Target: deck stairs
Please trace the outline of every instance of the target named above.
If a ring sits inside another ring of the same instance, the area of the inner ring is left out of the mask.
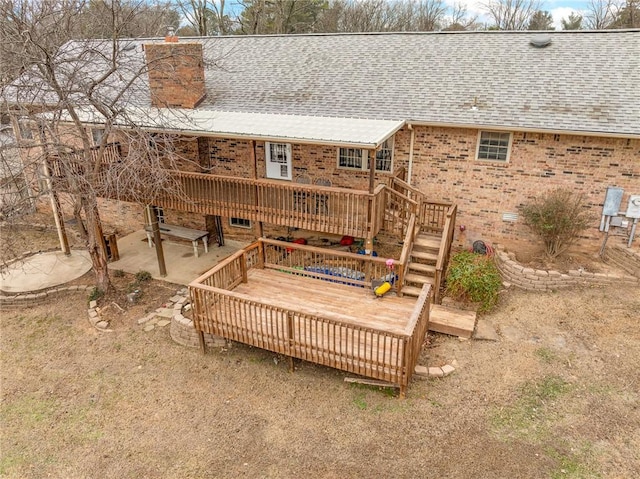
[[[418,297],[422,287],[426,282],[434,286],[437,259],[441,241],[441,235],[420,233],[414,242],[413,248],[410,255],[410,260],[407,273],[404,278],[405,282],[402,291],[403,295]]]
[[[402,289],[402,295],[418,297],[422,287],[426,282],[434,286],[436,266],[440,245],[442,239],[441,235],[420,233],[415,240],[411,254],[407,273],[405,277],[405,284]],[[476,313],[472,311],[465,311],[450,307],[431,303],[429,331],[452,335],[467,339],[472,337],[476,323]]]

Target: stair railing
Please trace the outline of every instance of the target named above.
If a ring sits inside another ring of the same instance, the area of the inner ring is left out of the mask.
[[[412,251],[415,239],[419,231],[416,222],[416,213],[413,212],[409,220],[404,239],[403,246],[399,261],[397,272],[398,277],[397,280],[397,294],[400,298],[402,295],[402,288],[404,285],[404,280],[406,272],[408,268],[409,259]]]
[[[434,301],[437,305],[441,303],[441,292],[444,282],[444,277],[448,263],[454,233],[457,211],[457,205],[451,205],[447,213],[444,228],[443,234],[438,255],[436,266],[434,286]]]

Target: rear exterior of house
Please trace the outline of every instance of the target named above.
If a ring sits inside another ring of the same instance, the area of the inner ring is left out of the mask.
[[[184,135],[176,144],[185,171],[250,179],[264,179],[293,184],[314,184],[367,191],[401,171],[402,178],[431,201],[458,205],[455,243],[468,247],[475,239],[502,243],[535,241],[519,216],[519,207],[553,188],[564,188],[584,195],[594,217],[599,217],[607,186],[624,188],[622,210],[631,194],[640,194],[640,30],[596,32],[552,32],[544,42],[535,42],[531,32],[477,32],[229,37],[187,39],[166,43],[161,40],[131,40],[132,61],[141,62],[173,57],[172,75],[152,67],[144,96],[137,99],[142,108],[194,112],[198,117],[186,127],[167,123],[167,131]],[[125,232],[137,228],[145,221],[141,205],[103,200],[102,218]],[[166,206],[158,211],[170,222],[197,228],[207,228],[207,216]],[[221,222],[227,235],[249,237],[260,233],[257,224],[249,218],[228,215]],[[596,249],[602,238],[597,219],[581,240],[584,247]],[[362,135],[365,120],[385,134]],[[360,129],[358,133],[348,131],[349,120]],[[87,124],[100,137],[100,124]],[[376,157],[372,176],[369,158]],[[230,119],[225,116],[228,111],[237,115]]]

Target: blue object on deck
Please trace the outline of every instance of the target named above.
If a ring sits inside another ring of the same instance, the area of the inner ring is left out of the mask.
[[[365,274],[359,271],[344,267],[314,266],[308,266],[304,268],[307,271],[336,277],[362,281],[365,279]],[[326,281],[354,286],[364,287],[363,285],[338,279],[320,278]]]

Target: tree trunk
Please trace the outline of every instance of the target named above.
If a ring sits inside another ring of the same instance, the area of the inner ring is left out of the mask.
[[[100,217],[95,199],[84,197],[80,200],[85,213],[87,234],[87,248],[90,255],[94,272],[96,276],[96,287],[104,293],[108,292],[111,286],[108,271],[106,248]]]

